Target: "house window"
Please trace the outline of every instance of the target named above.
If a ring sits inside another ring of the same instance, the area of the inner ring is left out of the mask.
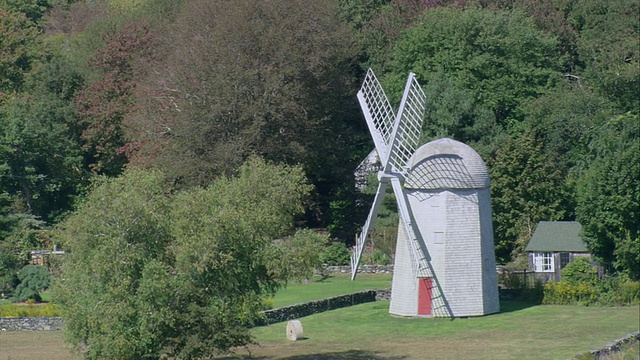
[[[552,252],[535,252],[534,255],[534,263],[536,272],[554,272],[554,257]]]
[[[563,269],[570,261],[570,253],[568,252],[563,252],[561,253],[560,254],[560,268]]]

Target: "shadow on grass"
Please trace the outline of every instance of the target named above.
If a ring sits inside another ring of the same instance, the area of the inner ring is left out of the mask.
[[[233,357],[235,356],[220,358],[218,360],[236,360],[240,359],[245,360],[269,360],[273,359],[288,360],[398,360],[407,359],[407,356],[397,357],[388,357],[372,351],[354,350],[348,350],[350,351],[328,353],[312,354],[304,355],[268,357],[253,357],[249,356]]]
[[[362,360],[368,359],[377,360],[399,360],[408,358],[406,357],[389,357],[369,351],[355,350],[348,351],[340,352],[317,354],[303,355],[298,356],[284,357],[279,359],[286,360],[322,360],[326,359],[331,360],[349,360],[347,359]]]
[[[334,277],[329,274],[323,273],[322,272],[320,279],[315,280],[314,282],[318,282],[323,283],[327,281],[329,279]]]
[[[538,306],[541,304],[539,302],[520,300],[500,300],[500,313],[506,313],[518,311],[528,308]]]

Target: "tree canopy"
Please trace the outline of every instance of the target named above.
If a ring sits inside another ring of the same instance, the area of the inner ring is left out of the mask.
[[[166,179],[160,172],[130,168],[119,178],[103,180],[96,184],[79,210],[63,222],[59,239],[69,251],[55,284],[56,299],[63,309],[68,339],[89,358],[114,358],[125,359],[158,358],[162,355],[181,358],[200,358],[251,342],[247,326],[255,320],[264,296],[270,296],[287,281],[287,274],[280,259],[274,259],[272,239],[283,235],[293,227],[293,217],[303,211],[305,198],[311,190],[300,167],[270,165],[259,159],[251,159],[240,168],[237,177],[219,178],[207,188],[199,188],[171,195],[168,191]]]

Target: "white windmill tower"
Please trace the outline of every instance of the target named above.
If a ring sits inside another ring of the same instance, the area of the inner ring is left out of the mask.
[[[400,220],[389,313],[406,316],[430,316],[449,317],[483,315],[499,311],[489,196],[489,180],[484,163],[473,149],[454,140],[444,139],[433,141],[417,149],[425,108],[426,98],[413,73],[409,74],[398,112],[394,113],[384,92],[373,72],[369,69],[359,93],[358,97],[383,168],[378,174],[379,183],[372,207],[358,240],[351,260],[352,280],[356,277],[358,264],[368,235],[372,229],[388,183],[391,183],[397,202]]]

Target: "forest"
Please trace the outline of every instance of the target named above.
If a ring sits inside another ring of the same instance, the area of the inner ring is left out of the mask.
[[[640,150],[639,146],[640,74],[640,4],[635,0],[345,0],[308,1],[136,0],[0,0],[0,283],[10,286],[27,250],[66,246],[55,236],[70,215],[97,199],[88,195],[106,179],[116,179],[131,169],[162,174],[164,192],[198,191],[221,177],[238,176],[245,163],[260,158],[270,164],[301,169],[312,188],[293,228],[327,228],[334,240],[351,246],[371,203],[371,193],[358,191],[353,171],[374,147],[355,96],[368,67],[374,69],[393,104],[398,102],[408,72],[414,72],[428,97],[423,142],[447,136],[470,145],[483,157],[490,171],[496,257],[500,264],[518,262],[539,220],[577,220],[583,225],[583,237],[593,255],[609,270],[640,280]],[[373,236],[383,249],[398,223],[390,205]]]

